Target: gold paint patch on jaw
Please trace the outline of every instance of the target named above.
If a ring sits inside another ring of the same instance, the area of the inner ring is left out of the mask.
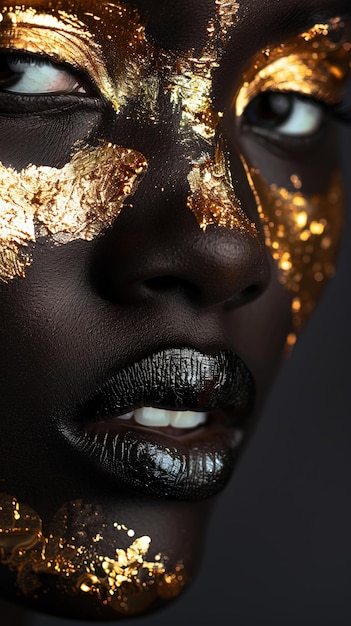
[[[2,191],[0,199],[0,279],[6,282],[16,276],[25,277],[25,268],[31,264],[31,255],[26,249],[29,243],[34,243],[40,236],[51,236],[55,242],[61,244],[81,239],[90,241],[110,226],[118,216],[127,198],[134,193],[142,175],[147,169],[147,160],[138,152],[108,143],[99,147],[80,151],[62,169],[30,165],[19,172],[0,164],[0,187]]]
[[[345,24],[336,18],[328,24],[315,26],[307,32],[295,37],[276,47],[262,50],[251,60],[249,68],[244,74],[243,84],[234,99],[233,106],[237,117],[241,117],[249,103],[258,95],[267,91],[286,92],[293,92],[321,100],[330,105],[334,105],[341,101],[345,87],[346,81],[350,74],[351,56],[351,48],[346,34],[344,35]]]
[[[166,569],[167,558],[157,553],[152,560],[147,559],[152,539],[147,535],[135,538],[135,531],[116,522],[109,529],[101,509],[75,501],[63,506],[55,515],[48,532],[44,534],[42,520],[35,511],[12,496],[2,493],[0,497],[0,564],[8,567],[17,574],[17,585],[21,593],[27,598],[38,597],[42,593],[47,595],[51,589],[48,577],[54,579],[56,589],[69,593],[92,596],[98,604],[113,609],[117,614],[132,615],[145,611],[157,598],[171,599],[179,595],[187,581],[183,565],[180,561],[172,571]],[[106,556],[104,538],[107,533],[111,536],[112,529],[114,538],[111,556]],[[123,543],[126,547],[117,547]]]
[[[247,167],[248,178],[257,201],[260,217],[264,227],[266,242],[280,272],[281,282],[293,296],[292,311],[295,332],[299,331],[313,311],[327,281],[334,274],[334,264],[341,237],[345,204],[345,198],[342,174],[338,172],[333,174],[325,193],[307,197],[300,191],[292,191],[268,184],[257,170]]]

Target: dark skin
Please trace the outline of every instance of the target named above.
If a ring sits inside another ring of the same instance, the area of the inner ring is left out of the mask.
[[[228,349],[241,357],[253,376],[256,392],[254,407],[247,418],[247,428],[258,414],[282,356],[287,335],[291,330],[291,294],[282,286],[276,265],[265,245],[256,202],[238,153],[242,148],[269,172],[271,182],[284,186],[301,159],[294,154],[282,160],[251,138],[229,130],[230,112],[224,122],[236,192],[246,213],[261,232],[258,239],[244,237],[240,230],[211,226],[203,233],[187,207],[189,159],[198,158],[209,146],[195,136],[186,148],[177,139],[179,126],[170,106],[164,105],[159,122],[152,126],[134,115],[133,101],[121,116],[94,99],[34,116],[0,116],[3,139],[1,161],[19,170],[30,163],[61,168],[69,160],[73,143],[80,138],[92,143],[95,137],[142,152],[149,162],[148,172],[133,197],[131,210],[125,209],[107,232],[92,242],[77,241],[57,247],[44,237],[34,246],[33,261],[24,279],[16,278],[0,286],[0,318],[2,425],[0,478],[4,481],[1,490],[36,509],[46,525],[63,504],[77,500],[102,507],[106,521],[121,520],[139,536],[150,533],[153,553],[167,553],[171,567],[182,559],[190,577],[194,574],[200,553],[206,517],[211,509],[213,498],[190,502],[168,498],[161,491],[158,498],[115,481],[74,451],[58,431],[59,421],[72,421],[80,404],[114,370],[119,370],[155,351],[187,345],[211,356]],[[213,78],[213,101],[216,109],[227,111],[245,66],[258,49],[281,41],[331,17],[346,13],[348,1],[247,1],[240,4],[240,20]],[[200,53],[206,41],[206,28],[215,11],[213,0],[198,2],[164,0],[133,2],[146,26],[146,36],[154,45],[183,54],[191,48]],[[115,611],[97,605],[89,596],[63,598],[48,581],[49,595],[24,601],[36,609],[72,617],[118,619]],[[308,193],[326,193],[324,181],[339,162],[332,123],[303,168]],[[6,597],[24,602],[23,596],[17,597],[14,574],[1,567],[1,586]],[[52,144],[50,137],[59,137],[63,138]],[[22,132],[29,136],[24,145]],[[28,135],[35,128],[35,139]]]

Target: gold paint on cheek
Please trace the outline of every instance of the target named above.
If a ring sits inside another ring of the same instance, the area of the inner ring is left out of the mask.
[[[264,228],[266,242],[279,269],[282,284],[289,290],[293,297],[292,304],[292,312],[295,332],[299,331],[316,306],[317,301],[328,279],[333,275],[335,258],[338,250],[342,231],[345,200],[342,174],[338,172],[332,175],[326,192],[307,197],[300,191],[292,191],[268,184],[257,170],[247,167],[248,179],[256,197],[260,215]]]
[[[63,506],[56,514],[46,534],[42,534],[42,521],[36,512],[13,497],[3,493],[0,497],[0,563],[16,573],[18,590],[26,597],[37,599],[43,594],[48,598],[52,590],[75,596],[81,599],[88,596],[94,600],[98,607],[106,607],[121,615],[134,615],[144,611],[159,598],[166,600],[174,598],[181,592],[187,581],[183,564],[179,561],[173,570],[166,567],[167,558],[160,554],[155,554],[152,560],[147,558],[152,541],[150,536],[146,535],[134,539],[135,531],[117,522],[107,525],[102,509],[76,501]]]
[[[25,268],[31,264],[31,253],[27,250],[28,244],[33,243],[41,236],[51,236],[56,243],[62,244],[81,239],[89,241],[101,233],[112,224],[119,214],[127,198],[134,193],[141,177],[147,167],[147,162],[141,154],[129,149],[106,143],[97,148],[82,150],[75,155],[68,164],[61,169],[30,165],[20,172],[0,165],[0,279],[6,282],[16,276],[25,277]]]
[[[188,198],[187,205],[194,214],[199,225],[204,231],[210,224],[239,230],[257,238],[258,234],[255,224],[250,221],[244,212],[239,201],[234,192],[229,167],[222,147],[219,142],[214,161],[208,157],[199,163],[194,163],[188,177],[191,193]]]
[[[268,91],[287,92],[293,92],[318,99],[330,105],[334,105],[342,100],[346,81],[350,74],[351,58],[351,50],[344,24],[338,20],[322,27],[314,27],[309,31],[291,39],[275,48],[262,50],[250,63],[248,70],[244,74],[244,79],[242,85],[234,99],[233,106],[238,117],[242,116],[247,106],[258,95]]]

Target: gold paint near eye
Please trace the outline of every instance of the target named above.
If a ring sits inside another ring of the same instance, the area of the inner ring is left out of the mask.
[[[244,80],[233,101],[233,106],[237,117],[241,117],[248,106],[257,96],[268,92],[293,93],[320,100],[330,106],[339,103],[342,99],[346,81],[350,74],[351,50],[348,39],[349,35],[344,23],[337,19],[321,28],[314,28],[309,31],[291,39],[277,47],[262,50],[251,60],[250,65],[244,75]]]
[[[83,3],[73,3],[69,0],[49,6],[44,0],[32,0],[31,6],[3,7],[0,11],[0,45],[4,49],[48,57],[55,63],[63,63],[86,73],[99,90],[112,104],[117,112],[125,104],[126,100],[142,90],[141,86],[145,77],[144,67],[150,58],[147,51],[144,30],[141,26],[136,14],[125,6],[111,2],[101,3],[97,0],[87,0]]]
[[[271,133],[281,136],[283,144],[287,137],[306,138],[316,133],[321,127],[323,120],[322,106],[313,99],[320,100],[327,106],[335,106],[343,101],[346,85],[351,73],[351,38],[350,25],[345,24],[338,18],[327,24],[317,25],[307,32],[292,38],[278,46],[260,51],[251,62],[233,102],[234,112],[242,121],[265,130],[265,137]],[[254,195],[264,230],[266,243],[278,268],[281,281],[292,296],[292,312],[294,331],[288,338],[288,345],[293,345],[297,333],[311,314],[328,279],[333,273],[335,260],[341,236],[345,203],[342,175],[335,166],[329,180],[317,180],[317,193],[305,193],[302,177],[292,171],[289,183],[284,187],[271,182],[255,166],[253,153],[248,166],[246,156],[242,156],[249,184]]]
[[[266,242],[279,270],[282,283],[293,296],[292,311],[295,332],[299,331],[313,311],[327,280],[333,275],[335,258],[339,246],[342,229],[345,204],[345,199],[342,175],[338,171],[332,175],[325,192],[311,196],[304,195],[302,191],[291,191],[266,182],[258,170],[251,168],[244,162],[251,188],[256,198],[259,214],[264,227]],[[291,176],[296,185],[301,188],[300,178]]]
[[[27,246],[41,236],[51,236],[54,242],[62,244],[79,239],[91,240],[112,224],[119,214],[127,198],[135,192],[141,176],[147,167],[147,162],[141,154],[129,149],[105,143],[101,147],[83,150],[77,153],[67,165],[60,169],[43,166],[38,167],[31,165],[20,172],[4,167],[0,162],[0,186],[2,190],[0,201],[0,279],[6,282],[16,276],[25,277],[25,268],[31,264],[32,258]]]
[[[229,32],[237,17],[239,9],[239,3],[232,0],[216,0],[216,16],[209,23],[207,29],[208,36],[206,45],[197,58],[192,52],[177,58],[166,54],[164,60],[164,68],[167,75],[167,65],[169,68],[167,85],[164,90],[169,93],[171,101],[175,108],[182,110],[181,129],[185,134],[190,131],[198,135],[209,143],[213,140],[221,114],[215,111],[212,104],[212,73],[218,66],[225,47],[229,39]]]
[[[251,223],[241,206],[239,199],[235,196],[229,167],[220,141],[216,150],[215,160],[211,160],[209,157],[198,163],[194,163],[188,177],[191,193],[188,198],[187,205],[194,214],[199,226],[205,231],[210,224],[244,231],[257,239],[258,232],[254,223]]]
[[[36,512],[13,497],[3,493],[0,496],[0,564],[7,566],[17,574],[17,587],[25,597],[37,598],[43,593],[47,599],[50,593],[50,578],[54,579],[56,588],[69,594],[92,596],[101,607],[105,606],[122,615],[133,615],[142,612],[158,598],[171,599],[180,594],[187,581],[183,563],[179,561],[173,570],[166,567],[167,558],[159,553],[149,558],[152,540],[148,534],[135,538],[135,531],[116,521],[111,528],[106,524],[104,514],[100,509],[75,501],[64,505],[56,514],[46,533],[42,533],[42,521]]]

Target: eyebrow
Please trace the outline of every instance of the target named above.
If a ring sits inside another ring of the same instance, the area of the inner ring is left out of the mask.
[[[262,0],[247,0],[242,17],[240,21],[240,28],[244,31],[251,26],[252,33],[252,22],[257,23],[258,27],[254,28],[259,39],[262,37],[266,42],[273,38],[272,43],[280,37],[280,40],[298,33],[307,28],[311,27],[315,24],[324,22],[333,17],[337,17],[346,18],[351,15],[351,9],[350,0]]]

